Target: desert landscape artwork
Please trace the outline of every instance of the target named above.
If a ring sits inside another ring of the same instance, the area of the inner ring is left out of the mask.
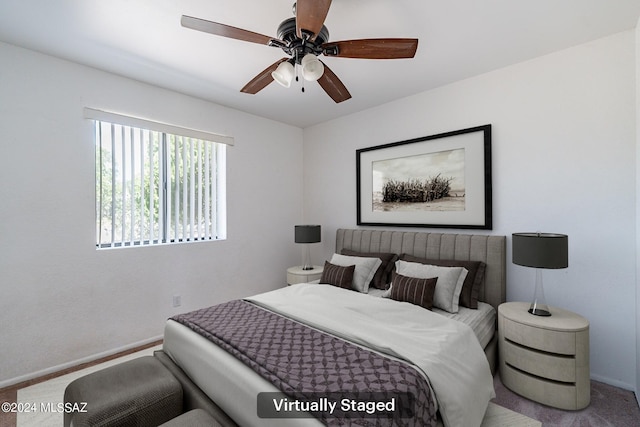
[[[356,150],[357,225],[454,228],[477,229],[492,229],[491,132],[491,124],[479,126],[363,148]]]

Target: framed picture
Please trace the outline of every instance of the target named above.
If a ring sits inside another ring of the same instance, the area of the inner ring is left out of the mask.
[[[356,150],[357,188],[357,225],[483,229],[492,229],[491,160],[491,124]]]

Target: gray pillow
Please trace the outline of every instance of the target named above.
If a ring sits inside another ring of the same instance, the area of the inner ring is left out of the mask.
[[[466,269],[462,267],[446,267],[407,262],[408,261],[396,261],[396,272],[404,276],[420,278],[438,278],[437,286],[435,290],[433,306],[451,313],[457,313],[459,310],[459,299],[463,283],[468,273]]]
[[[479,291],[483,281],[486,268],[486,263],[479,261],[440,260],[434,259],[429,259],[421,258],[406,254],[402,254],[399,259],[404,261],[450,267],[457,266],[466,268],[468,271],[467,278],[466,276],[460,296],[459,305],[467,308],[478,309],[478,304]]]
[[[342,266],[346,266],[355,265],[355,270],[352,287],[353,289],[364,293],[368,293],[369,284],[382,262],[379,258],[372,258],[349,256],[334,254],[329,262],[332,264]]]
[[[394,253],[369,253],[359,252],[347,249],[342,249],[342,255],[365,257],[378,257],[383,262],[377,270],[370,285],[378,289],[386,290],[391,280],[391,274],[395,267],[395,262],[398,258],[398,255]]]

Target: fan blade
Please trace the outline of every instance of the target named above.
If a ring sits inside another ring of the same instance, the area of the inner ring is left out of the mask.
[[[368,39],[352,40],[324,43],[322,47],[324,55],[349,58],[370,59],[389,59],[414,58],[418,44],[418,39],[398,38],[383,38],[381,39]]]
[[[297,0],[296,5],[296,30],[298,38],[303,38],[303,30],[311,35],[311,40],[314,40],[317,34],[319,33],[323,26],[331,4],[331,0]]]
[[[255,77],[241,89],[241,92],[252,94],[255,94],[266,87],[268,85],[274,80],[271,74],[278,66],[281,63],[288,60],[288,58],[282,58],[271,65],[264,70]]]
[[[339,78],[331,71],[327,65],[323,63],[324,67],[324,72],[322,76],[318,79],[318,82],[325,92],[337,103],[345,101],[351,98],[351,95]]]
[[[220,36],[259,44],[268,45],[273,38],[268,36],[242,29],[227,25],[189,16],[183,15],[181,19],[181,25],[184,27]]]

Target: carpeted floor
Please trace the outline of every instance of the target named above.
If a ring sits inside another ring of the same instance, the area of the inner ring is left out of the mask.
[[[542,405],[526,399],[510,391],[502,384],[498,375],[494,379],[494,385],[497,396],[493,403],[539,421],[546,427],[640,427],[640,409],[633,392],[594,381],[591,382],[591,404],[583,410],[577,411],[565,411]],[[16,414],[0,413],[0,427],[15,427],[17,423]],[[0,401],[17,402],[18,387],[0,391]],[[495,424],[507,427],[508,424]],[[58,421],[51,425],[59,425]]]
[[[4,396],[14,402],[35,404],[40,408],[42,403],[62,402],[65,388],[71,381],[89,373],[141,356],[153,354],[153,351],[161,347],[150,347],[142,351],[89,366],[84,369],[78,370],[25,387],[18,388],[12,396]],[[12,417],[7,417],[8,414],[0,414],[0,427],[60,427],[63,423],[63,414],[52,411],[22,412]],[[486,413],[481,427],[542,427],[539,422],[493,403],[490,403]],[[437,426],[443,427],[440,421]],[[0,393],[1,399],[4,393]]]
[[[497,397],[492,401],[499,405],[540,421],[544,427],[640,427],[640,408],[633,392],[591,380],[591,402],[587,408],[577,411],[566,411],[553,408],[528,400],[512,392],[502,384],[498,375],[493,379]]]

